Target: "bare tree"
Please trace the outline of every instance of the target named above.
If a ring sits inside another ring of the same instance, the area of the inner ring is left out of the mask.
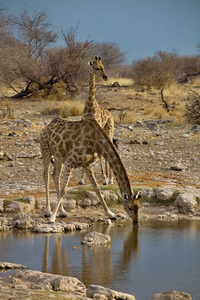
[[[45,11],[38,11],[34,10],[32,14],[28,13],[25,8],[20,17],[14,17],[14,23],[17,27],[18,33],[20,40],[26,47],[27,52],[29,57],[33,57],[37,59],[42,57],[43,54],[46,49],[55,42],[57,38],[57,34],[52,31],[51,28],[52,26],[47,16]]]
[[[95,43],[93,47],[95,56],[101,56],[103,59],[104,66],[108,69],[111,67],[117,66],[125,62],[125,56],[126,52],[121,52],[121,51],[119,47],[116,43],[106,42],[102,43]]]
[[[7,14],[7,13],[6,9],[0,8],[0,47],[1,47],[6,43],[12,39],[12,16]]]

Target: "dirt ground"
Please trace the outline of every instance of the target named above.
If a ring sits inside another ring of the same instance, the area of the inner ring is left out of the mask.
[[[144,96],[142,92],[136,92],[130,87],[122,87],[112,88],[99,85],[96,90],[97,99],[102,106],[108,108],[113,115],[119,115],[123,112],[131,112],[133,122],[130,124],[115,124],[115,137],[118,141],[118,151],[129,176],[133,188],[143,186],[149,187],[166,186],[170,185],[175,188],[193,186],[199,188],[200,184],[199,178],[200,160],[200,131],[193,133],[187,133],[190,129],[191,125],[174,125],[174,117],[172,114],[163,120],[155,117],[149,120],[145,111],[152,107],[161,106],[159,93],[149,93]],[[61,101],[54,102],[45,100],[13,100],[9,98],[2,98],[0,102],[0,151],[1,155],[0,164],[0,198],[9,199],[32,195],[36,197],[41,197],[45,195],[43,180],[43,169],[39,143],[39,134],[46,124],[51,121],[54,116],[51,115],[45,116],[41,113],[44,109],[54,105],[62,106],[65,103]],[[76,186],[80,175],[80,169],[76,169],[73,173],[68,186]],[[99,165],[98,160],[94,165],[95,174],[99,183],[102,184],[100,174]],[[8,109],[12,111],[13,117],[4,116]],[[174,165],[181,165],[181,170],[174,170]],[[53,184],[51,181],[51,189],[54,190]],[[80,117],[73,117],[72,119],[80,119]],[[173,101],[169,97],[168,102]],[[86,184],[90,183],[86,178]],[[113,185],[117,185],[116,180]]]

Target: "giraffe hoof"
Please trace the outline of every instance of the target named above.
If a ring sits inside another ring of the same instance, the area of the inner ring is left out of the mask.
[[[60,212],[59,217],[63,218],[68,217],[67,214],[68,213],[61,213]]]
[[[45,213],[44,216],[46,218],[48,218],[52,215],[49,213]]]
[[[105,181],[104,180],[103,185],[108,185],[107,181]]]
[[[77,183],[80,185],[83,185],[84,183],[85,182],[81,180]]]

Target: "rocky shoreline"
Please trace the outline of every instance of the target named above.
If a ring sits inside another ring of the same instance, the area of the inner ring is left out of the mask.
[[[69,300],[73,300],[77,299],[82,300],[92,299],[99,300],[112,300],[116,299],[132,300],[136,300],[135,296],[128,294],[119,292],[111,289],[96,285],[91,284],[88,288],[80,281],[77,278],[52,274],[29,270],[21,270],[9,276],[4,278],[0,278],[0,299],[4,300],[17,299],[17,300],[24,299],[31,299],[33,300],[38,299],[42,299],[53,298],[57,300],[65,299]],[[171,291],[169,292],[165,292],[154,295],[150,300],[171,300],[175,299],[186,300],[192,300],[189,294],[183,292],[175,291]],[[24,268],[26,267],[13,264],[12,267],[10,263],[8,265],[9,268]],[[3,264],[4,268],[6,268],[6,263]],[[3,267],[1,262],[0,267]]]
[[[94,192],[87,192],[87,198],[78,202],[73,199],[64,201],[64,205],[70,217],[65,220],[58,218],[58,222],[54,224],[48,224],[47,220],[43,217],[43,211],[45,204],[45,198],[36,199],[32,196],[22,198],[20,201],[14,201],[0,200],[0,231],[14,230],[27,230],[33,232],[48,233],[67,232],[86,229],[96,222],[103,222],[106,226],[110,226],[114,222],[107,218],[101,207],[95,208],[99,203]],[[76,278],[39,272],[40,271],[26,270],[25,266],[4,262],[0,262],[0,270],[17,269],[22,269],[13,274],[4,278],[0,278],[1,299],[8,300],[11,294],[13,299],[46,299],[50,297],[58,299],[123,299],[132,300],[136,298],[133,295],[125,294],[100,286],[90,285],[88,288]],[[169,187],[153,188],[141,188],[142,199],[140,213],[140,218],[145,220],[151,218],[158,219],[162,221],[167,219],[174,220],[181,218],[196,220],[200,220],[200,209],[199,205],[200,191],[193,187],[188,187],[178,192]],[[173,291],[154,295],[150,300],[177,299],[192,299],[189,295],[183,292]],[[109,236],[100,237],[98,233],[90,234],[81,242],[91,246],[95,244],[106,244],[110,242]],[[115,212],[118,218],[116,222],[120,222],[128,217],[123,209],[123,205],[115,205],[111,207]],[[107,190],[104,195],[108,201],[116,203],[119,201],[119,193]]]

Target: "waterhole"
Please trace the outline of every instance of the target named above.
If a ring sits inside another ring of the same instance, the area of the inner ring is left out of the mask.
[[[172,290],[183,291],[189,293],[194,300],[200,299],[200,222],[187,220],[169,221],[150,220],[148,221],[143,221],[139,228],[133,228],[131,222],[127,221],[118,226],[107,226],[100,224],[95,224],[89,231],[97,231],[111,235],[111,244],[108,246],[103,246],[89,247],[81,245],[81,241],[88,231],[84,231],[74,233],[58,234],[35,234],[28,232],[22,232],[16,231],[12,232],[0,233],[0,260],[2,261],[22,264],[33,270],[63,275],[76,277],[87,286],[91,284],[101,285],[119,291],[132,294],[139,300],[150,300],[155,293]],[[0,276],[8,276],[13,271],[5,273],[0,272]]]

